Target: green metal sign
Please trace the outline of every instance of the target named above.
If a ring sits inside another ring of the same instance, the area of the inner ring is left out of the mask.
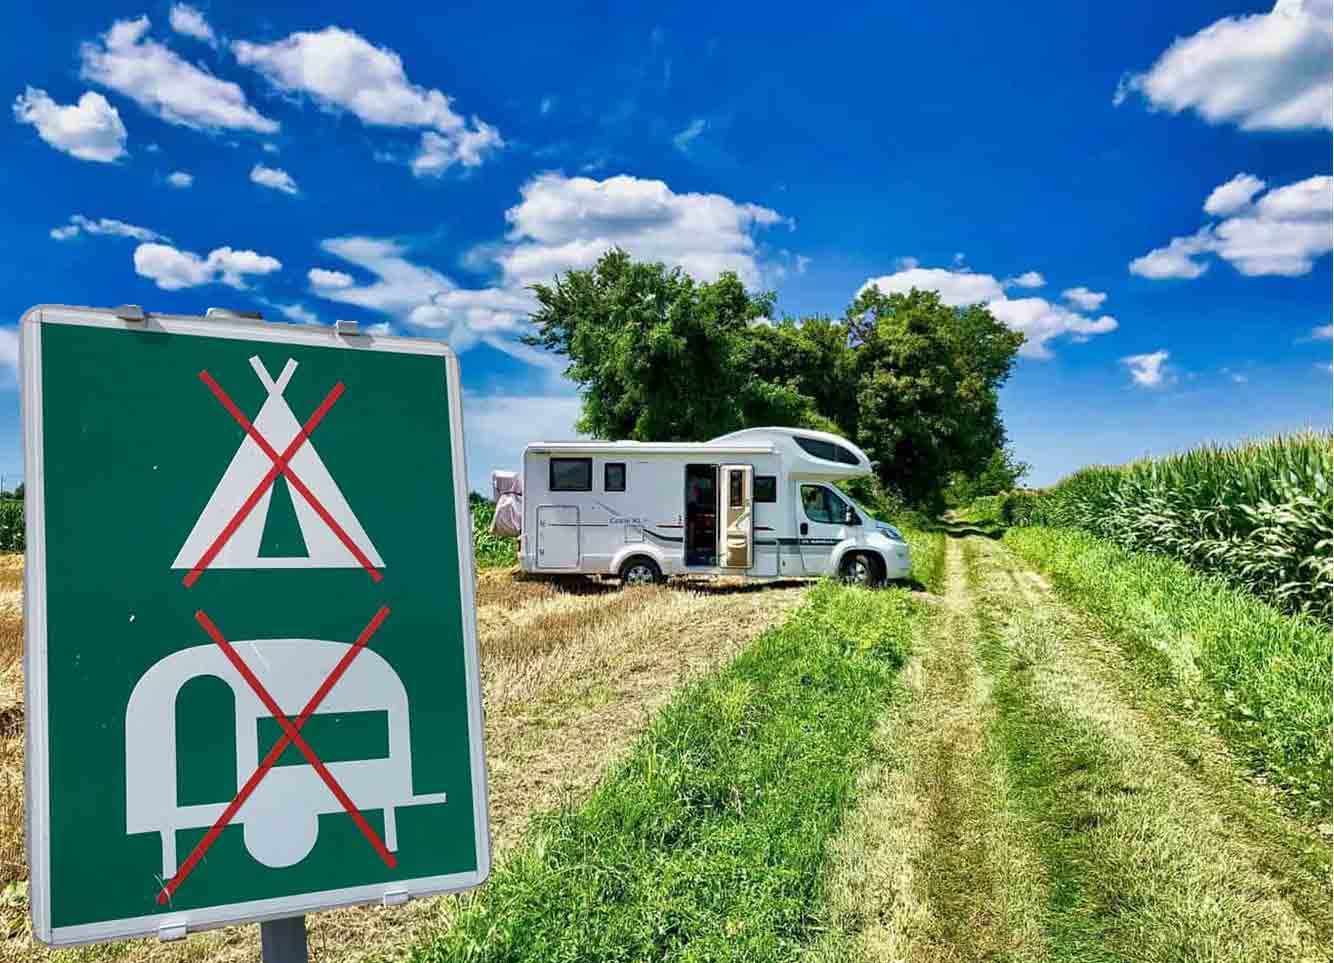
[[[26,642],[29,849],[34,933],[44,942],[66,944],[151,934],[172,938],[210,926],[291,916],[338,905],[384,902],[474,886],[489,873],[489,846],[471,549],[457,361],[439,342],[360,336],[297,326],[42,306],[25,315],[21,329],[27,495]]]

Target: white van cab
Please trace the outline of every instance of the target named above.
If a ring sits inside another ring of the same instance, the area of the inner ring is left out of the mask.
[[[535,574],[611,574],[628,584],[655,582],[672,575],[737,576],[760,579],[837,576],[866,585],[908,578],[911,568],[909,546],[895,527],[877,519],[836,487],[835,482],[872,473],[866,453],[843,438],[822,432],[780,427],[744,429],[703,443],[665,443],[577,441],[532,443],[525,448],[521,486],[523,503],[519,555],[521,570]]]

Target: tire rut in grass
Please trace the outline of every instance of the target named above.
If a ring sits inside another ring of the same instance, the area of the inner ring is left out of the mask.
[[[815,960],[853,959],[909,961],[1038,960],[1047,956],[1042,920],[1046,896],[1043,868],[1013,802],[1003,750],[995,738],[996,710],[975,647],[977,629],[962,572],[958,542],[950,539],[946,551],[944,604],[937,609],[904,676],[909,699],[886,716],[876,733],[876,761],[860,779],[859,802],[831,851],[829,929],[809,954]]]
[[[1002,732],[1022,805],[1035,827],[1050,883],[1049,926],[1054,957],[1084,960],[1328,960],[1328,891],[1300,854],[1290,858],[1283,851],[1302,835],[1267,799],[1237,774],[1237,766],[1199,737],[1194,747],[1181,745],[1189,729],[1171,717],[1171,706],[1155,696],[1154,682],[1132,661],[1118,660],[1116,647],[1016,565],[1015,557],[1002,547],[972,539],[967,546],[969,580],[978,595],[985,663],[995,676]],[[1187,761],[1207,749],[1205,766]]]

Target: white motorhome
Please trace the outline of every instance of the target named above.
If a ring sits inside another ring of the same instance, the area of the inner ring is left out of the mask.
[[[908,545],[894,526],[879,521],[835,486],[836,481],[869,474],[873,467],[864,452],[844,439],[823,432],[773,427],[745,429],[702,443],[663,443],[578,441],[532,443],[525,448],[522,479],[523,507],[519,555],[522,571],[537,574],[611,574],[628,584],[657,582],[670,575],[728,575],[764,579],[836,576],[866,584],[908,578],[911,566]]]

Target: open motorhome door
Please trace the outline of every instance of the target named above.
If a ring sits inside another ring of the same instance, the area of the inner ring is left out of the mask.
[[[749,465],[720,465],[719,470],[719,516],[723,521],[719,533],[719,555],[721,568],[744,570],[753,566],[753,468]]]

